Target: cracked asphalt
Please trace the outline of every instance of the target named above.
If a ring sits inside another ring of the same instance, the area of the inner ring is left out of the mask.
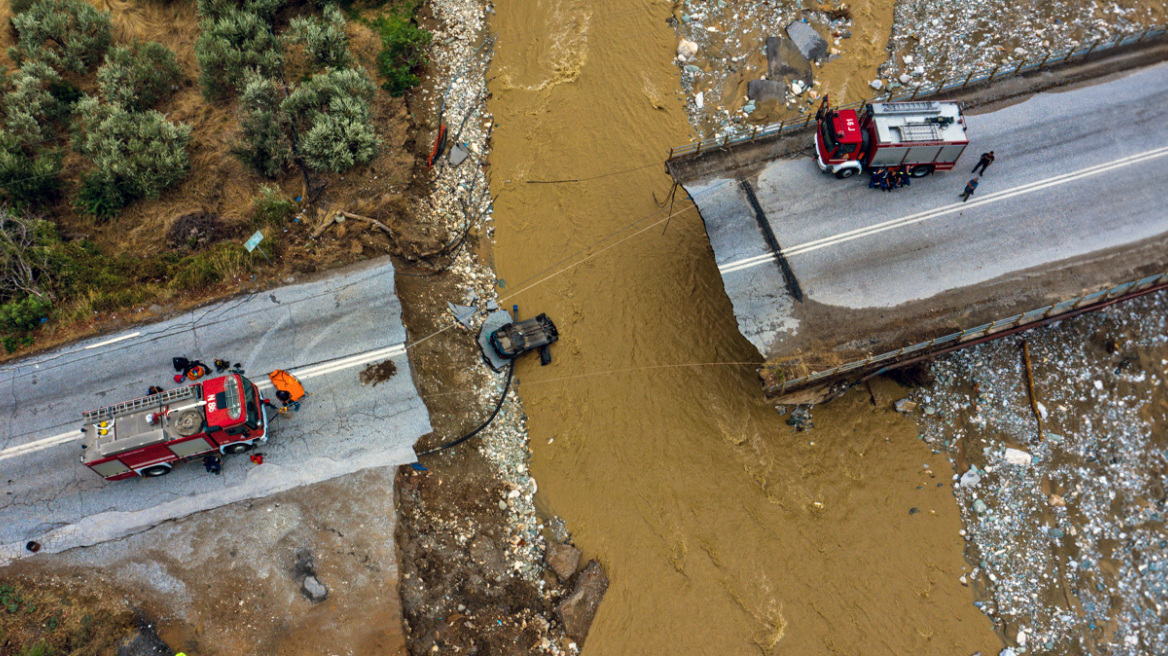
[[[951,332],[955,323],[966,327],[1145,276],[1142,266],[1168,267],[1164,252],[1140,259],[1135,252],[1168,239],[1168,215],[1162,195],[1168,173],[1168,65],[1159,64],[1084,86],[1042,93],[1016,104],[966,116],[971,142],[954,172],[935,174],[889,194],[868,188],[866,175],[840,181],[820,172],[809,158],[765,162],[750,180],[770,226],[805,295],[805,303],[793,302],[741,188],[732,177],[719,173],[684,185],[699,207],[742,333],[769,359],[804,350],[813,339],[820,352],[863,341],[893,323],[924,335]],[[980,153],[993,149],[998,157],[967,204],[958,198]],[[913,342],[866,345],[873,353]]]
[[[118,538],[166,521],[241,500],[256,498],[368,468],[414,462],[413,443],[431,430],[427,410],[414,387],[409,362],[402,348],[384,352],[407,341],[391,263],[383,258],[311,281],[240,297],[191,311],[164,321],[89,340],[0,367],[0,564],[24,556],[27,540],[38,540],[50,553]],[[80,463],[80,412],[144,395],[150,385],[174,387],[171,357],[238,361],[263,391],[269,370],[280,369],[305,372],[304,383],[310,394],[299,413],[283,413],[272,420],[268,443],[257,450],[265,455],[264,465],[254,466],[245,455],[224,457],[222,476],[207,475],[198,461],[179,465],[165,478],[107,482]],[[393,358],[398,373],[376,386],[364,386],[358,378],[363,367]]]

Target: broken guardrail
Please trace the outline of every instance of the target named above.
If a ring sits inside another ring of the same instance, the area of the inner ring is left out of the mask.
[[[846,363],[805,376],[782,381],[767,386],[766,392],[769,397],[780,396],[852,374],[856,375],[874,371],[878,374],[877,365],[898,363],[907,356],[914,354],[925,356],[933,349],[950,350],[963,344],[980,341],[999,333],[1005,334],[1028,325],[1050,320],[1057,320],[1066,315],[1074,314],[1084,308],[1089,308],[1168,286],[1168,271],[1113,287],[1049,305],[1009,317],[862,359]],[[780,367],[772,367],[766,368],[776,372]]]

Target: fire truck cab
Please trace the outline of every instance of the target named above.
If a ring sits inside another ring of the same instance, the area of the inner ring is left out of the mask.
[[[920,101],[873,103],[864,105],[859,112],[852,109],[839,110],[830,108],[826,95],[817,114],[817,128],[815,137],[816,163],[822,171],[833,173],[837,178],[847,178],[867,168],[871,170],[900,167],[914,177],[924,177],[938,170],[951,170],[970,142],[959,103],[947,101]]]
[[[192,459],[211,453],[226,454],[241,453],[267,440],[267,418],[264,411],[264,401],[256,385],[241,375],[231,374],[83,413],[82,462],[107,480],[118,480],[137,476],[156,477],[169,473],[176,462]]]

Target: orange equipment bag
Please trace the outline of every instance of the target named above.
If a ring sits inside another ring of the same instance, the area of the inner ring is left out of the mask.
[[[275,370],[269,374],[269,378],[276,389],[280,391],[284,391],[290,394],[292,401],[299,401],[306,396],[306,392],[300,381],[294,376],[288,372],[283,370]]]

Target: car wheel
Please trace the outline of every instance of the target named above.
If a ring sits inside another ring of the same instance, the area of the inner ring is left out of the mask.
[[[933,173],[934,169],[933,165],[918,165],[911,168],[910,175],[915,178],[920,178],[925,177]]]
[[[845,179],[851,177],[857,173],[857,170],[854,168],[849,167],[849,168],[842,169],[835,172],[835,177],[841,179]]]
[[[166,465],[155,465],[147,468],[141,471],[140,475],[144,477],[159,477],[164,476],[170,472],[172,468]]]
[[[224,447],[224,452],[228,454],[236,454],[243,453],[253,448],[253,445],[249,443],[236,443]]]

